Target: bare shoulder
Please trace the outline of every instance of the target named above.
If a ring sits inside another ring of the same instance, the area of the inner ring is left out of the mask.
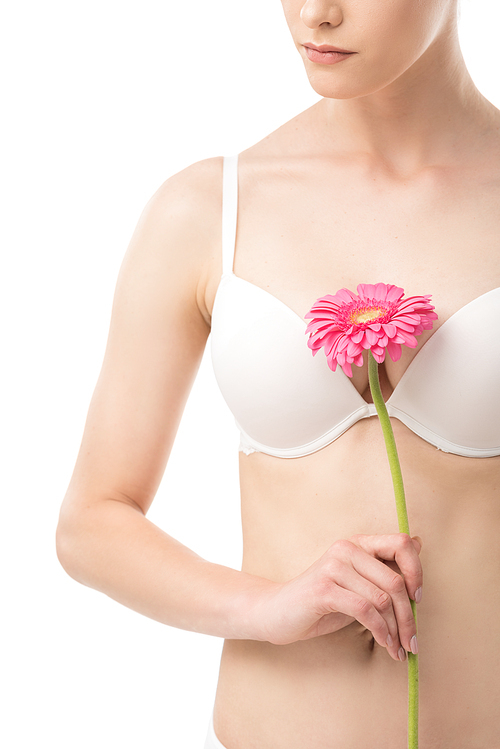
[[[189,276],[191,283],[196,285],[196,295],[200,310],[207,323],[210,318],[206,303],[206,289],[221,270],[220,248],[221,244],[222,176],[223,157],[212,157],[194,163],[168,178],[156,191],[146,205],[139,220],[127,253],[141,264],[146,260],[141,253],[157,253],[156,259],[165,271]]]
[[[222,157],[212,157],[193,163],[165,180],[148,202],[171,215],[171,207],[181,211],[180,217],[192,216],[193,210],[199,220],[210,219],[214,208],[221,206],[221,197],[222,171],[223,161]]]

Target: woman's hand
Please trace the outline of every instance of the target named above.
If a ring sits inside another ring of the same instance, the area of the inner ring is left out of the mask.
[[[293,579],[270,588],[257,607],[266,633],[266,639],[274,644],[287,644],[334,632],[357,620],[369,630],[378,644],[386,648],[394,660],[400,660],[398,652],[402,646],[407,652],[412,650],[410,642],[416,631],[410,600],[422,586],[423,576],[419,555],[422,543],[418,536],[411,539],[406,533],[390,535],[356,535],[336,541],[320,558],[305,571]]]

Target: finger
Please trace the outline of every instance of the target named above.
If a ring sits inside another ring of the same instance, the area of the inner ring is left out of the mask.
[[[419,555],[423,544],[422,540],[419,536],[416,536],[412,537],[412,540],[416,549],[416,550]]]
[[[345,589],[354,593],[370,602],[385,620],[388,631],[392,639],[392,644],[387,643],[387,637],[383,644],[395,660],[399,660],[398,652],[401,645],[395,613],[391,596],[387,591],[396,573],[391,572],[383,563],[374,559],[369,555],[353,545],[354,553],[364,557],[358,561],[358,567],[353,566],[345,561],[335,560],[335,568],[330,570],[335,583]]]
[[[371,555],[387,561],[395,561],[402,573],[409,597],[415,600],[416,591],[423,586],[423,569],[415,546],[409,535],[404,533],[390,535],[367,535],[359,534],[351,537],[350,540]]]
[[[335,611],[322,616],[320,620],[311,627],[300,639],[308,639],[322,635],[334,633],[353,623],[356,619],[352,616]]]
[[[381,647],[386,647],[387,639],[389,631],[386,621],[373,605],[365,598],[332,582],[330,594],[328,598],[327,604],[331,612],[339,612],[345,614],[354,618],[369,630],[372,634],[374,638]]]
[[[357,571],[376,585],[390,595],[397,624],[399,639],[403,647],[408,651],[412,650],[410,642],[412,637],[416,636],[416,626],[404,579],[401,575],[391,569],[355,543],[348,541],[342,547],[350,558],[350,562]],[[417,555],[410,538],[406,536],[407,542],[411,543],[414,555]],[[379,539],[384,537],[364,537],[363,541],[367,539]],[[392,554],[398,555],[393,549]]]

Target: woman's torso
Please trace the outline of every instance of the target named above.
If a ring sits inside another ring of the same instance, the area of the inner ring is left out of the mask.
[[[387,399],[415,355],[436,329],[462,306],[500,285],[500,143],[494,137],[447,167],[430,167],[410,179],[397,178],[366,160],[316,148],[308,134],[314,107],[239,156],[238,222],[234,274],[266,290],[302,317],[319,296],[362,283],[389,282],[404,287],[406,295],[431,293],[439,318],[433,330],[422,333],[417,349],[405,349],[399,362],[388,361],[380,368],[383,396]],[[500,458],[467,458],[440,451],[392,419],[404,476],[411,533],[424,539],[421,557],[424,573],[423,598],[418,608],[420,679],[420,744],[423,749],[495,749],[500,746],[500,734],[495,716],[500,699],[500,545]],[[372,749],[403,749],[407,741],[407,667],[392,660],[363,626],[356,622],[335,633],[285,646],[253,641],[225,641],[214,715],[215,732],[228,749],[363,749],[369,731]],[[322,450],[300,458],[282,459],[259,453],[240,455],[244,571],[277,581],[286,581],[306,569],[336,540],[356,533],[385,534],[397,532],[397,519],[385,449],[377,418],[363,419]],[[205,292],[211,309],[220,278],[220,262],[215,261]],[[362,369],[354,367],[353,385],[369,401],[366,363]],[[488,367],[487,348],[482,362],[474,365]]]

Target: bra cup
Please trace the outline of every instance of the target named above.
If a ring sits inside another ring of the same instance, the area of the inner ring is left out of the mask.
[[[214,372],[221,391],[240,428],[252,441],[272,449],[300,448],[314,443],[328,433],[330,442],[338,435],[331,436],[332,427],[340,428],[339,434],[346,429],[340,426],[356,412],[362,412],[355,420],[369,414],[368,406],[341,370],[331,371],[322,351],[314,357],[308,347],[305,332],[306,323],[292,310],[267,292],[234,276],[225,276],[221,282],[213,309],[211,346]]]
[[[497,325],[500,315],[500,289],[495,289],[474,300],[457,312],[438,329],[417,354],[388,402],[395,415],[421,436],[439,446],[439,439],[450,444],[442,449],[460,454],[473,456],[475,451],[493,450],[493,454],[500,454],[500,332]],[[446,449],[455,446],[459,449]],[[428,438],[435,434],[435,439]]]
[[[340,368],[332,373],[322,350],[313,358],[305,334],[306,322],[282,302],[266,291],[232,274],[226,274],[221,279],[213,308],[211,345],[214,372],[221,391],[242,433],[242,445],[250,451],[255,450],[279,457],[298,457],[309,454],[332,442],[360,419],[376,415],[375,405],[366,403]],[[487,457],[500,454],[500,337],[496,321],[500,319],[500,287],[479,297],[458,311],[435,332],[416,355],[387,403],[390,416],[397,418],[415,433],[441,450],[469,457]]]

